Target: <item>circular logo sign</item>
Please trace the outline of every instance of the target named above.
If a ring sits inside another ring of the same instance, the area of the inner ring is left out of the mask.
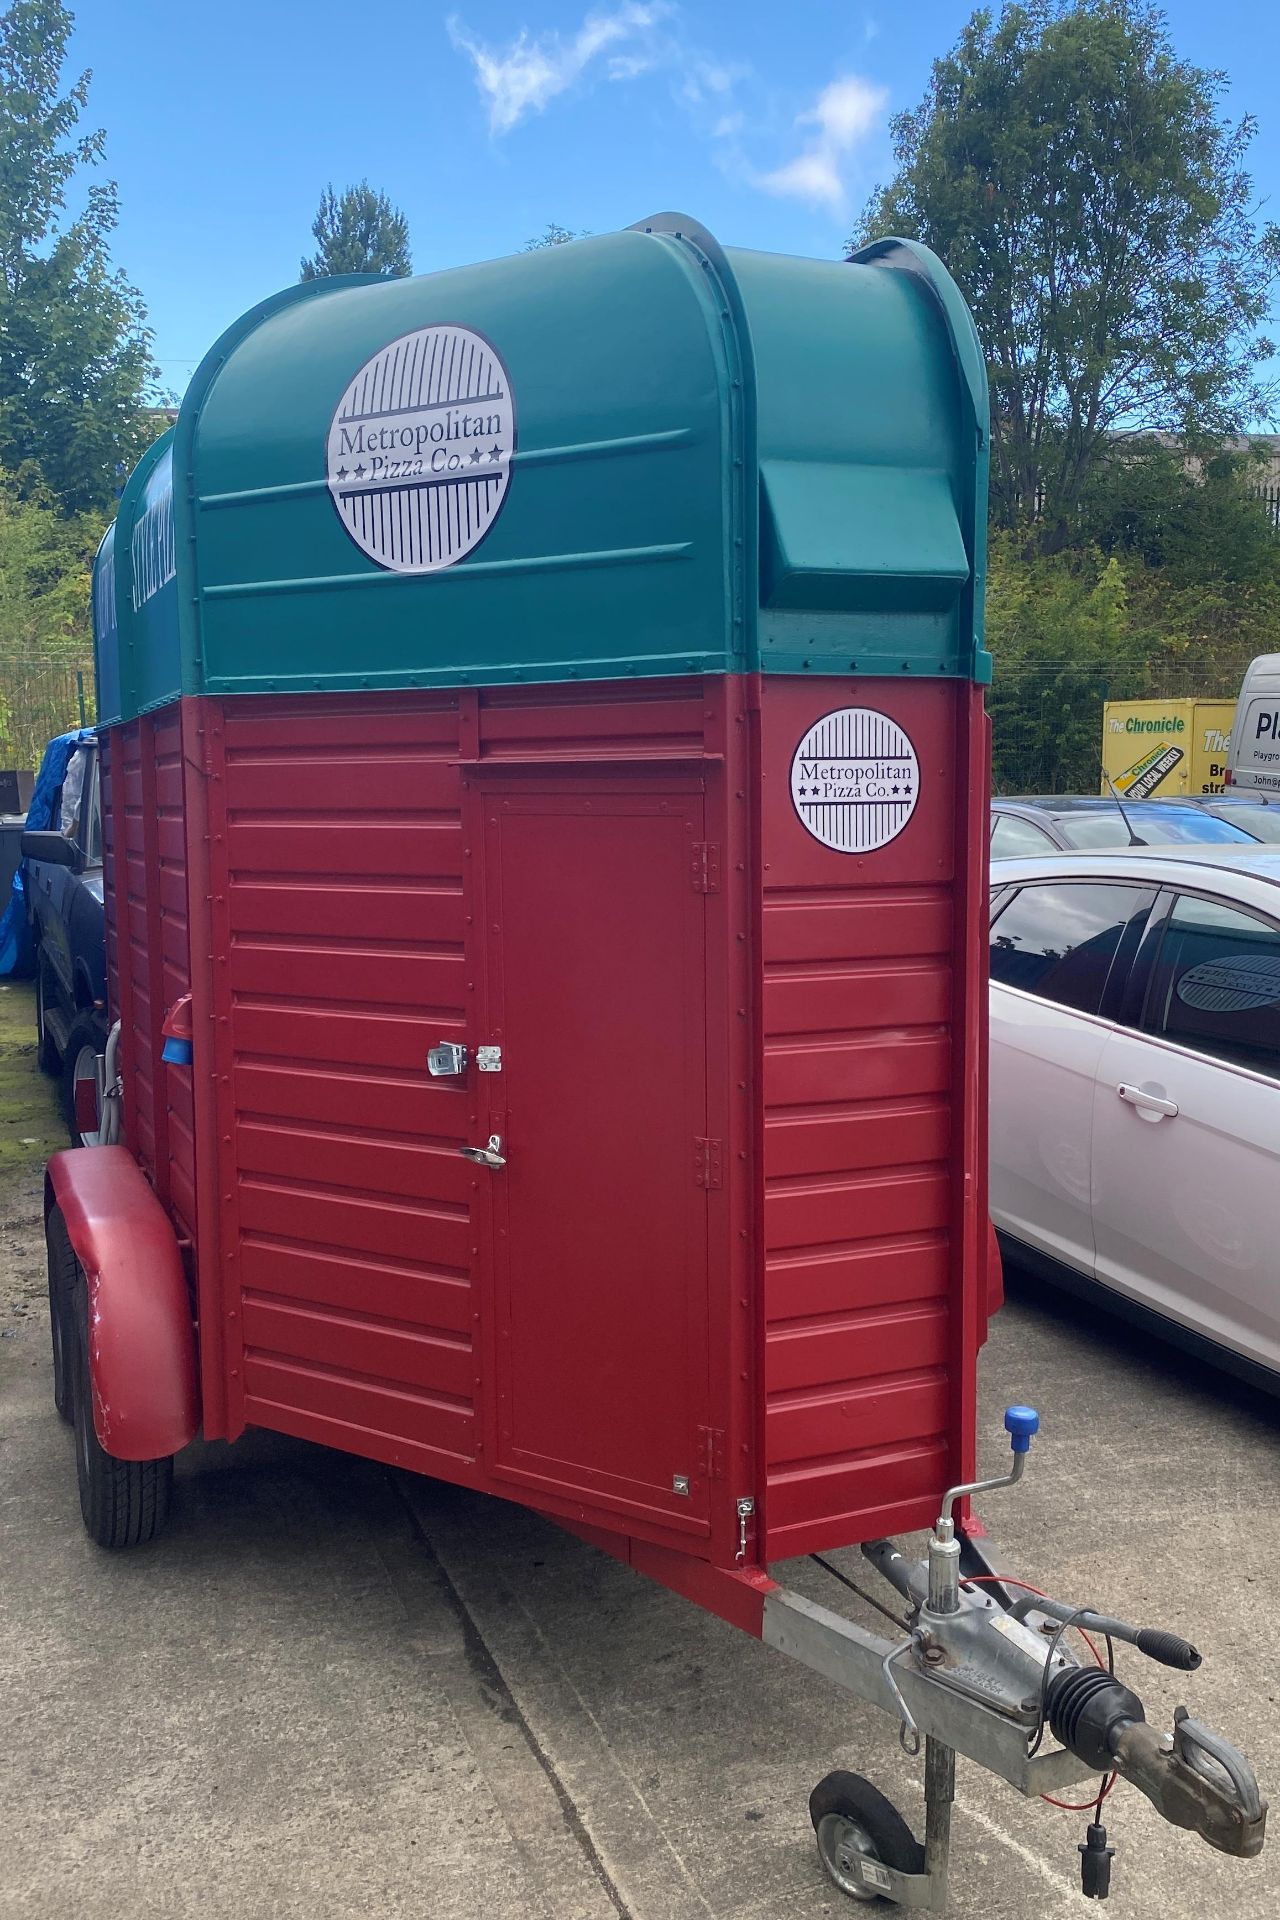
[[[910,738],[892,718],[871,708],[851,707],[832,711],[817,721],[801,739],[792,761],[790,780],[792,802],[801,821],[811,835],[830,848],[849,854],[877,849],[891,841],[903,830],[915,808],[919,791],[919,763]]]
[[[1280,959],[1266,954],[1244,952],[1222,955],[1194,966],[1181,977],[1175,989],[1178,998],[1195,1009],[1218,1013],[1229,1013],[1272,1006],[1280,1002]]]
[[[393,341],[368,360],[350,382],[333,415],[327,442],[327,480],[333,501],[350,536],[372,560],[391,570],[426,573],[450,566],[471,551],[488,533],[506,496],[515,437],[515,410],[507,372],[493,347],[477,333],[461,326],[443,325],[421,329]]]

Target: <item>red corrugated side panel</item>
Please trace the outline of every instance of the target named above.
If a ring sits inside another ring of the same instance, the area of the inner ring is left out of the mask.
[[[983,862],[986,809],[981,694],[962,682],[860,679],[844,685],[765,677],[761,691],[762,1008],[765,1547],[770,1560],[927,1525],[945,1486],[969,1476],[981,1266],[976,1226],[985,1217],[985,1163],[980,1118]],[[811,726],[845,706],[876,710],[902,727],[919,757],[919,790],[913,813],[891,841],[867,852],[830,847],[808,830],[792,795],[792,760]]]
[[[982,1129],[986,768],[981,692],[953,682],[765,679],[191,702],[110,732],[106,750],[111,1002],[124,1019],[127,1140],[198,1256],[206,1432],[231,1436],[254,1423],[522,1499],[560,1517],[733,1566],[739,1497],[755,1496],[746,1564],[928,1524],[944,1485],[970,1475],[986,1198]],[[792,761],[808,728],[854,703],[886,715],[908,734],[920,766],[915,809],[889,841],[866,851],[828,846],[806,828],[792,794]],[[561,1198],[578,1344],[596,1342],[596,1359],[544,1340],[532,1375],[501,1353],[518,1328],[518,1289],[536,1280],[555,1306],[555,1260],[524,1272],[506,1223],[530,1219],[545,1127],[590,1170],[579,1236],[572,1179]],[[691,1184],[672,1201],[707,1251],[688,1271],[701,1296],[683,1317],[669,1301],[649,1339],[614,1338],[646,1296],[635,1221],[660,1202],[679,1165]],[[627,975],[650,947],[675,959],[677,930],[685,969],[704,955],[697,1009]],[[196,953],[194,1068],[160,1064],[160,1023],[189,980],[188,946]],[[632,1154],[626,1141],[627,1085],[641,1081],[663,1131],[678,1106],[690,1140]],[[617,1385],[579,1397],[609,1412],[600,1450],[561,1416],[585,1365]],[[444,1038],[466,1043],[474,1066],[460,1083],[430,1078],[425,1053]],[[511,1126],[509,1170],[478,1172],[459,1151]],[[576,945],[571,965],[554,965],[561,928],[539,929],[539,870]],[[517,1053],[505,1078],[475,1074],[474,1049],[500,1039]],[[678,1024],[703,1034],[704,1086],[690,1083]],[[651,1067],[673,1049],[682,1092],[665,1103]],[[656,903],[667,874],[682,902],[659,940]],[[608,1254],[615,1214],[626,1257]]]
[[[191,1070],[170,1068],[161,1061],[161,1028],[167,1008],[190,990],[190,943],[188,917],[184,777],[178,706],[105,730],[101,737],[109,1010],[121,1020],[121,1063],[125,1086],[124,1137],[186,1241],[194,1241],[196,1221],[195,1140]]]
[[[201,701],[199,761],[208,828],[192,835],[192,892],[210,900],[211,999],[196,1025],[196,1068],[211,1068],[218,1161],[216,1222],[202,1222],[202,1335],[207,1371],[226,1392],[219,1431],[257,1424],[509,1495],[580,1520],[593,1517],[590,1485],[518,1490],[497,1461],[495,1251],[503,1176],[477,1172],[458,1149],[484,1140],[506,1080],[475,1074],[473,1049],[486,1042],[486,928],[477,925],[489,781],[518,801],[579,781],[583,791],[650,790],[660,815],[673,784],[706,781],[709,818],[722,811],[727,765],[734,761],[738,815],[746,822],[746,715],[728,716],[725,683],[645,683],[641,686]],[[711,1395],[719,1414],[673,1456],[673,1467],[712,1480],[710,1550],[731,1560],[737,1537],[732,1503],[750,1479],[748,1248],[730,1228],[730,1209],[746,1214],[748,1114],[745,944],[731,939],[728,914],[745,934],[746,863],[705,899],[709,945],[719,956],[706,1000],[715,1111],[725,1110],[731,1074],[737,1088],[715,1184],[697,1189],[694,1139],[683,1164],[709,1212],[714,1323]],[[467,1044],[474,1064],[459,1082],[427,1075],[427,1049],[445,1039]],[[567,1161],[590,1120],[561,1103],[544,1118],[529,1106],[521,1128],[560,1127]],[[673,882],[702,901],[687,849],[674,856]],[[658,1522],[632,1529],[679,1546],[688,1536]],[[615,1106],[627,1089],[594,1072]],[[723,959],[732,947],[740,978],[730,988]],[[594,1217],[608,1195],[582,1194]]]
[[[219,1316],[228,1434],[254,1423],[458,1478],[474,1457],[471,1261],[464,1092],[426,1076],[425,1053],[435,1039],[467,1037],[456,696],[204,703],[214,1044],[221,1270],[201,1289],[206,1313]]]

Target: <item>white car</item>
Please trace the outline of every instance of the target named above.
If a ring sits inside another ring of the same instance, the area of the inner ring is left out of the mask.
[[[1159,1314],[1169,1333],[1274,1390],[1280,1387],[1280,847],[1206,845],[1067,852],[1002,862],[993,870],[991,905],[991,1211],[1008,1262],[1069,1283],[1098,1283],[1128,1305]]]

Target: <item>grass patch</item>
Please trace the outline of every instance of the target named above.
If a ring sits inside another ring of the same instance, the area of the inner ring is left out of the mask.
[[[39,1071],[36,1058],[34,982],[0,980],[0,1184],[8,1195],[25,1177],[39,1171],[51,1153],[69,1144],[59,1108],[56,1082]]]

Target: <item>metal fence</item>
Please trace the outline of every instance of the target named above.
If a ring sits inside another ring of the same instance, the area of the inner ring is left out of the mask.
[[[52,736],[77,726],[92,725],[96,717],[95,687],[92,664],[88,659],[52,660],[41,656],[0,654],[0,768],[38,769],[45,744]]]
[[[1111,699],[1236,698],[1244,665],[1207,673],[1202,660],[1163,664],[1157,670],[1159,683],[1146,684],[1130,670],[1113,678],[1084,674],[1069,667],[997,667],[988,699],[993,721],[993,788],[998,794],[1096,792],[1099,786],[1104,704]],[[47,739],[76,725],[92,725],[96,719],[95,687],[91,660],[53,661],[39,656],[0,654],[0,767],[37,768]]]
[[[1110,700],[1154,699],[1168,701],[1194,698],[1236,700],[1247,659],[1210,670],[1201,658],[1180,662],[1162,661],[1148,674],[1128,670],[1109,677],[1081,672],[1065,666],[1001,667],[998,659],[987,701],[992,718],[993,752],[992,785],[996,794],[1097,793],[1100,788],[1105,704]]]
[[[1261,502],[1274,529],[1280,532],[1280,484],[1268,483],[1259,485],[1252,489]]]

